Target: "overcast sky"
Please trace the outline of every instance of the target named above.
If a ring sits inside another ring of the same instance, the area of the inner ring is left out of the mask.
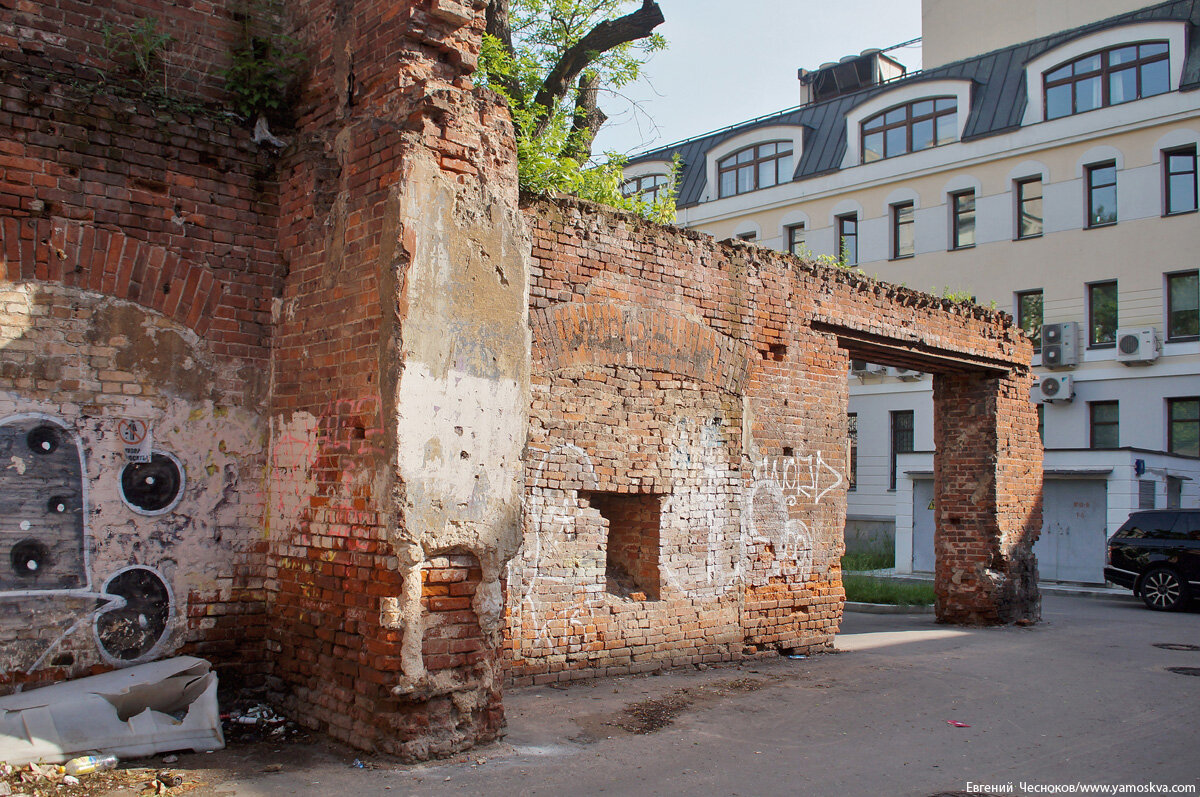
[[[611,117],[597,138],[594,152],[615,151],[627,154],[654,148],[798,105],[799,99],[798,68],[814,69],[821,64],[870,48],[884,48],[920,36],[920,0],[657,0],[667,20],[655,30],[667,37],[668,49],[653,55],[644,70],[644,79],[621,89],[621,96],[607,96],[600,105]],[[911,70],[920,68],[920,45],[889,53]]]

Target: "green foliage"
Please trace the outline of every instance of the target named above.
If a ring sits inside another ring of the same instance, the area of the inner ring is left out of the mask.
[[[956,291],[946,285],[939,293],[938,289],[934,287],[930,289],[929,293],[939,295],[943,298],[955,303],[975,303],[975,296],[969,292],[960,290]]]
[[[232,96],[235,110],[244,117],[253,118],[261,114],[278,111],[285,107],[289,88],[306,58],[298,49],[299,43],[290,37],[265,38],[258,36],[247,36],[232,52],[232,64],[221,72],[226,82],[226,88]]]
[[[156,84],[160,72],[165,82],[163,54],[173,41],[173,37],[167,33],[158,31],[158,18],[143,18],[130,28],[116,28],[106,23],[101,28],[105,49],[112,60],[130,70],[143,84],[143,90],[155,92],[159,88],[148,84],[153,80]]]
[[[520,185],[523,190],[538,193],[561,192],[632,212],[663,224],[675,219],[675,179],[679,166],[674,166],[670,191],[660,191],[658,199],[649,203],[638,197],[624,197],[621,191],[624,157],[607,152],[599,162],[590,158],[590,146],[584,144],[576,124],[578,86],[573,86],[565,98],[548,109],[535,101],[545,80],[563,54],[600,22],[620,16],[630,0],[512,0],[510,12],[513,51],[492,35],[484,35],[476,80],[504,96],[509,104],[516,129]],[[599,79],[602,89],[614,89],[637,79],[648,54],[665,48],[665,40],[656,33],[644,39],[619,45],[603,53],[594,53],[584,75]]]
[[[931,583],[904,582],[896,580],[855,575],[844,575],[843,582],[847,601],[907,606],[914,605],[929,605],[934,602],[935,594]]]
[[[235,112],[252,120],[260,115],[276,116],[289,104],[289,92],[306,58],[300,50],[300,43],[292,37],[270,32],[272,18],[278,15],[269,0],[249,0],[241,12],[243,20],[241,38],[231,52],[231,65],[221,71],[227,91],[232,95]]]
[[[843,572],[868,571],[895,567],[894,556],[894,550],[887,551],[874,551],[847,553],[840,558]]]
[[[842,250],[839,256],[835,256],[827,254],[816,254],[805,244],[801,244],[800,251],[794,254],[801,259],[813,262],[818,265],[848,270],[856,268],[849,263],[849,250],[844,244]]]

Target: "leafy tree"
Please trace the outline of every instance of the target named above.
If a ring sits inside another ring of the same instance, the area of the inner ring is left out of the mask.
[[[618,88],[636,79],[650,54],[665,47],[665,40],[652,30],[665,20],[655,0],[642,0],[640,8],[618,17],[631,0],[491,0],[487,12],[487,28],[480,60],[480,72],[486,85],[507,97],[517,131],[521,188],[536,192],[559,191],[630,210],[664,222],[674,219],[674,191],[664,191],[654,203],[622,196],[620,189],[623,159],[610,153],[602,165],[588,166],[594,138],[607,118],[596,102],[602,89]]]

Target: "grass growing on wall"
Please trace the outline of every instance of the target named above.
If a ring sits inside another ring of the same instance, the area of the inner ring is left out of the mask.
[[[934,591],[931,583],[920,583],[906,582],[856,575],[844,575],[843,580],[847,601],[896,605],[931,605],[934,601]]]

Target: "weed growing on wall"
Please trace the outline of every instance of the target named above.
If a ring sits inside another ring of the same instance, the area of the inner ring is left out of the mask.
[[[159,20],[155,18],[145,18],[137,21],[131,28],[117,28],[106,23],[101,27],[105,48],[110,59],[130,71],[139,82],[145,94],[166,95],[166,74],[164,66],[164,54],[174,39],[170,34],[159,30]]]

